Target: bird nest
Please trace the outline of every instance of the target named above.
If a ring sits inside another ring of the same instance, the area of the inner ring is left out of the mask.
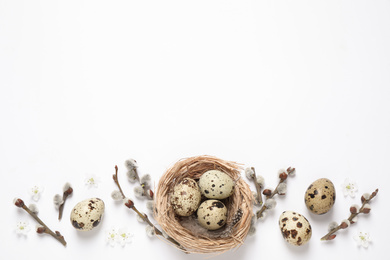
[[[241,177],[240,171],[241,167],[237,163],[223,160],[212,156],[198,156],[180,160],[167,170],[158,183],[155,199],[154,217],[164,231],[175,240],[189,253],[207,254],[214,253],[222,253],[242,245],[249,231],[253,214],[252,208],[253,202],[253,196],[249,186]],[[228,210],[228,213],[226,225],[220,229],[213,231],[209,231],[203,228],[199,225],[195,216],[184,217],[180,217],[175,214],[170,201],[170,197],[173,191],[174,186],[184,178],[191,178],[197,181],[202,174],[209,170],[219,170],[229,175],[235,182],[235,186],[233,195],[223,201]]]

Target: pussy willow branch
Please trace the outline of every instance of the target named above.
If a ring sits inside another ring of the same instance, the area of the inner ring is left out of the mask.
[[[295,168],[290,167],[286,170],[288,174],[287,176],[286,173],[281,173],[279,176],[280,179],[278,184],[275,189],[274,189],[270,195],[266,195],[267,200],[268,199],[273,198],[277,193],[278,195],[278,188],[280,184],[286,181],[289,175],[295,172]],[[262,215],[262,214],[267,208],[265,204],[261,207],[261,208],[256,214],[257,219],[259,219]]]
[[[352,220],[359,214],[363,212],[364,208],[365,205],[369,202],[377,195],[378,191],[378,189],[376,189],[370,196],[369,198],[364,200],[362,203],[362,205],[359,210],[355,213],[351,213],[351,214],[348,219],[348,220],[351,224],[355,224],[354,223]],[[334,233],[341,229],[342,229],[342,224],[341,224],[329,231],[326,235],[321,238],[321,241],[332,240],[337,236]]]
[[[169,236],[165,238],[163,234],[149,219],[147,215],[142,213],[135,207],[133,202],[131,201],[125,204],[128,208],[129,208],[136,212],[138,215],[140,217],[149,225],[155,230],[156,235],[162,236],[163,237],[181,250],[185,252],[186,252],[186,249],[175,240],[171,237]],[[118,168],[119,167],[115,166],[115,174],[113,175],[113,179],[117,186],[124,200],[126,197],[119,183],[118,178]]]
[[[261,192],[261,185],[257,182],[257,178],[256,174],[255,169],[254,167],[251,167],[251,169],[253,172],[252,178],[254,182],[256,188],[257,196],[257,197],[255,201],[256,205],[262,206],[263,204]]]
[[[67,244],[63,236],[57,231],[53,232],[41,219],[24,204],[23,200],[19,199],[17,199],[15,203],[16,206],[21,208],[23,209],[35,219],[40,225],[44,227],[44,232],[50,235],[60,242],[62,244],[65,246]]]

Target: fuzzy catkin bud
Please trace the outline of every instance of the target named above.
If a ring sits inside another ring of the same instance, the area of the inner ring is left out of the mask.
[[[334,229],[338,227],[338,223],[334,221],[332,222],[328,225],[328,231],[332,231]]]
[[[141,186],[144,187],[149,187],[151,183],[151,176],[148,174],[146,174],[142,176],[140,180]]]
[[[136,160],[132,159],[129,159],[125,161],[125,166],[129,169],[127,170],[132,170],[138,167]]]
[[[122,194],[121,195],[120,191],[116,190],[114,190],[111,194],[112,199],[116,201],[118,201],[122,199],[123,199]]]
[[[36,216],[39,212],[38,207],[34,204],[30,204],[28,207],[32,213],[34,213]]]
[[[43,226],[37,226],[36,231],[37,233],[42,234],[46,232],[46,228]]]
[[[287,179],[288,175],[284,172],[283,172],[279,174],[279,178],[284,181],[285,180]]]
[[[370,194],[368,193],[364,193],[361,198],[361,202],[363,203],[370,198]]]
[[[245,173],[247,178],[249,179],[253,179],[255,174],[254,170],[250,167],[249,167],[245,169]]]
[[[127,198],[125,198],[124,201],[125,206],[127,206],[129,208],[133,208],[134,207],[134,203],[131,199]]]
[[[370,213],[371,210],[371,206],[369,204],[365,204],[362,210],[363,213],[366,214]]]
[[[270,189],[266,189],[263,191],[263,195],[268,196],[270,196],[272,194],[272,190]]]
[[[350,221],[346,219],[342,221],[340,225],[341,230],[342,229],[345,229],[349,227],[350,225]]]
[[[146,226],[145,230],[147,234],[149,237],[153,237],[155,235],[155,231],[154,227],[147,225],[149,226]]]
[[[137,186],[135,187],[134,188],[134,194],[136,198],[142,198],[144,195],[144,191],[142,187],[141,186]]]
[[[260,175],[259,174],[256,178],[256,182],[260,185],[261,188],[263,188],[265,183],[264,177]]]
[[[23,207],[25,205],[23,200],[19,198],[15,198],[17,199],[14,199],[14,202],[15,206],[19,207]]]
[[[146,207],[149,211],[153,212],[154,206],[154,201],[147,201],[146,203]]]
[[[355,204],[351,206],[350,209],[350,213],[354,214],[357,213],[359,206]]]
[[[268,209],[273,209],[275,208],[277,203],[275,199],[269,198],[271,199],[267,199],[264,204],[264,206]]]
[[[277,187],[277,191],[279,195],[285,195],[287,188],[287,184],[283,182],[284,183],[280,183]]]
[[[295,168],[290,167],[286,170],[288,174],[288,175],[293,176],[295,175]]]

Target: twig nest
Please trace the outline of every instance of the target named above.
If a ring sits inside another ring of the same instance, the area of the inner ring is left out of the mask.
[[[205,155],[183,159],[177,162],[164,173],[158,184],[155,196],[155,200],[154,217],[164,231],[186,249],[186,252],[193,253],[212,254],[224,252],[242,245],[249,231],[253,214],[252,208],[253,202],[253,197],[249,186],[241,177],[239,164],[214,157]],[[206,172],[216,170],[228,176],[232,181],[233,188],[231,196],[220,201],[226,207],[226,224],[221,226],[216,230],[209,230],[202,227],[195,214],[183,217],[176,214],[172,202],[172,198],[174,195],[174,187],[184,179],[188,178],[198,181]]]

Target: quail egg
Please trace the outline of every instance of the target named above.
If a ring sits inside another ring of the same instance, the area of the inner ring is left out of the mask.
[[[201,200],[201,194],[198,185],[196,181],[190,178],[185,178],[175,185],[171,199],[171,204],[173,207],[175,213],[180,216],[189,216],[193,214],[198,208]]]
[[[197,210],[198,221],[201,226],[209,230],[215,230],[220,228],[226,224],[227,216],[227,209],[226,207],[221,201],[217,200],[205,200],[199,207],[198,212]]]
[[[279,226],[282,234],[285,240],[289,243],[293,245],[299,246],[303,245],[309,241],[311,237],[312,233],[312,229],[310,224],[308,220],[302,215],[298,213],[291,211],[284,211],[281,215],[279,219]]]
[[[305,203],[307,207],[312,213],[320,215],[328,212],[333,206],[335,202],[336,195],[335,188],[333,184],[330,180],[325,178],[322,178],[315,181],[310,185],[306,191],[305,196]]]
[[[87,231],[91,230],[97,226],[98,226],[102,219],[104,213],[105,207],[104,203],[101,199],[97,198],[91,198],[82,201],[76,204],[74,208],[72,209],[70,219],[73,226],[78,230],[83,231]]]
[[[202,194],[206,197],[212,199],[224,199],[228,197],[233,194],[234,188],[234,182],[230,176],[225,173],[218,170],[209,170],[202,175],[199,180],[199,184]]]

